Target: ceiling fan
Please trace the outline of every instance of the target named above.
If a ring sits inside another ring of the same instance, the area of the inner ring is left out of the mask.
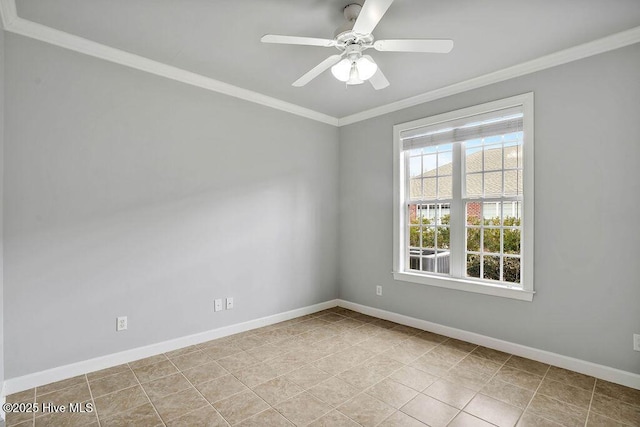
[[[394,0],[366,0],[363,6],[356,3],[350,4],[345,7],[343,12],[347,22],[337,29],[333,39],[328,39],[267,34],[260,39],[264,43],[303,45],[337,48],[341,53],[330,56],[298,79],[292,85],[296,87],[304,86],[323,72],[330,68],[334,77],[348,85],[354,85],[361,84],[368,79],[376,91],[385,88],[390,84],[371,56],[363,54],[365,51],[372,48],[378,51],[438,53],[449,53],[453,47],[453,41],[446,39],[411,39],[379,40],[375,41],[372,32]]]

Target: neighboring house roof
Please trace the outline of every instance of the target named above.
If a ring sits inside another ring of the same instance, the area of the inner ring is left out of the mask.
[[[484,193],[486,197],[498,197],[502,195],[502,147],[474,151],[465,158],[467,176],[466,189],[469,197],[482,197],[483,173],[477,173],[484,171],[484,183],[485,189]],[[441,181],[441,185],[449,185],[450,178],[441,178],[452,175],[452,162],[425,172],[420,176],[412,178],[410,184],[410,193],[412,199],[436,199],[434,177],[439,176]],[[506,170],[505,175],[505,195],[511,195],[522,194],[522,170]],[[518,150],[518,146],[507,146],[504,150],[504,168],[509,169],[522,168],[522,149]],[[422,181],[424,184],[424,195],[420,197]],[[440,198],[450,198],[441,191]],[[483,166],[483,152],[484,154],[484,169]]]

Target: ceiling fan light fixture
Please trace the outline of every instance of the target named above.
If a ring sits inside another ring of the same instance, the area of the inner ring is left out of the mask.
[[[336,64],[331,67],[331,71],[335,78],[342,82],[346,82],[350,79],[350,75],[352,67],[352,62],[348,58],[344,58]]]
[[[367,55],[360,57],[356,62],[359,77],[363,80],[369,80],[377,71],[378,67],[371,57]]]
[[[348,85],[356,85],[363,84],[364,80],[360,77],[357,65],[357,62],[353,62],[350,69],[349,78],[346,83]]]

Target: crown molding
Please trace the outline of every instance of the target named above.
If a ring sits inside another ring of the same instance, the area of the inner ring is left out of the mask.
[[[37,23],[21,18],[17,14],[15,0],[0,0],[0,13],[3,27],[7,31],[101,59],[215,92],[223,94],[338,127],[344,126],[442,98],[525,75],[609,51],[640,42],[640,26],[500,70],[374,108],[340,118],[335,117],[304,107],[217,80],[176,67],[105,45]]]
[[[378,107],[340,118],[338,126],[344,126],[442,98],[525,75],[564,64],[640,42],[640,26],[631,29],[560,51],[526,62],[464,81]]]
[[[15,0],[0,0],[0,10],[4,27],[7,31],[64,48],[115,63],[177,81],[279,110],[334,126],[338,126],[338,119],[334,117],[291,103],[195,73],[102,44],[21,18],[16,14]]]

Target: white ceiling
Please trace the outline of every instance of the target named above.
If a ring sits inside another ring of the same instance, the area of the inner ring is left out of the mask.
[[[640,26],[640,0],[395,0],[374,32],[375,39],[398,38],[452,38],[456,43],[451,54],[427,54],[376,52],[371,53],[391,83],[387,89],[376,91],[368,84],[346,87],[326,72],[303,88],[293,88],[290,83],[337,50],[328,48],[261,44],[260,37],[266,33],[332,38],[335,29],[344,22],[342,10],[349,0],[28,0],[17,0],[17,12],[20,17],[110,46],[327,114],[336,117],[342,117],[430,91],[629,29]]]

